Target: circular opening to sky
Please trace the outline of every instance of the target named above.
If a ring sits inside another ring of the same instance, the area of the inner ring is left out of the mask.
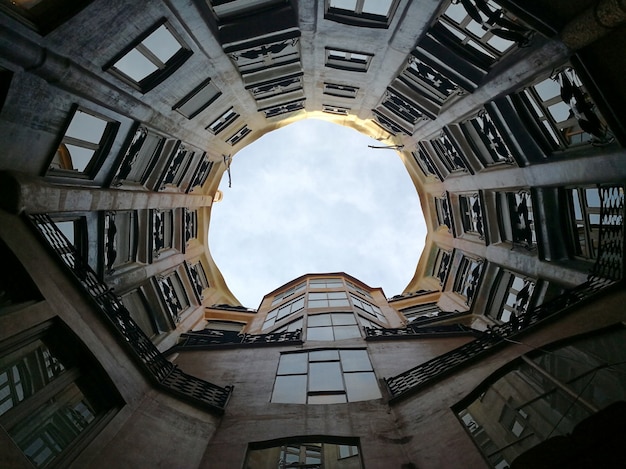
[[[225,172],[220,188],[225,197],[212,208],[209,241],[211,253],[232,293],[247,307],[257,307],[264,295],[293,279],[306,273],[345,272],[373,287],[382,287],[387,297],[401,293],[412,278],[425,243],[426,227],[416,190],[398,154],[393,150],[367,148],[381,143],[347,127],[316,119],[306,119],[268,133],[236,154],[231,164],[232,188],[228,188],[228,177]]]

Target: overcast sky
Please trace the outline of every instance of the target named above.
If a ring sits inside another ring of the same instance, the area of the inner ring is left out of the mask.
[[[401,293],[411,279],[424,246],[426,228],[416,191],[396,151],[368,149],[367,144],[382,144],[351,129],[317,119],[306,119],[269,133],[236,154],[231,164],[232,188],[228,188],[226,172],[220,186],[225,198],[213,206],[209,237],[209,244],[212,255],[233,294],[247,307],[257,308],[263,296],[283,284],[305,273],[334,272],[343,271],[374,287],[382,287],[387,297]]]

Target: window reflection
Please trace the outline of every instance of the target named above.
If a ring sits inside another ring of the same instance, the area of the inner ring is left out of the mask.
[[[353,438],[343,438],[339,441],[320,442],[319,436],[317,441],[303,441],[295,438],[283,442],[279,441],[262,444],[257,443],[250,445],[244,466],[247,469],[277,469],[296,468],[319,469],[359,469],[363,467],[360,456],[360,448],[357,440]]]

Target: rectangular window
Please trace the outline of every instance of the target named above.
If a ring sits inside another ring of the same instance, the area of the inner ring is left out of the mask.
[[[221,94],[221,92],[210,79],[208,79],[195,89],[172,108],[187,118],[192,119],[214,102]]]
[[[425,303],[427,304],[422,304],[403,309],[402,308],[401,313],[411,322],[419,319],[432,318],[437,317],[441,313],[441,309],[437,305],[436,303]]]
[[[491,304],[488,314],[502,322],[522,321],[522,317],[526,312],[530,306],[535,284],[533,280],[526,278],[508,271],[501,271],[491,293]]]
[[[290,353],[281,354],[271,402],[306,404],[322,404],[341,403],[377,399],[381,397],[376,378],[367,353],[365,349],[326,349],[306,352]]]
[[[71,114],[70,120],[59,145],[48,168],[48,175],[70,176],[77,175],[83,175],[87,177],[94,177],[108,153],[119,127],[119,123],[87,110],[76,108]]]
[[[432,176],[441,181],[441,177],[433,161],[428,153],[421,144],[420,144],[417,150],[412,152],[413,157],[421,170],[426,177]]]
[[[459,195],[459,210],[460,208],[462,226],[464,233],[475,234],[483,241],[485,236],[481,202],[479,194],[466,195]]]
[[[307,308],[311,309],[314,308],[318,308],[349,307],[350,305],[345,291],[340,291],[336,292],[309,292],[307,296]]]
[[[462,129],[465,136],[479,158],[485,166],[492,166],[498,164],[514,164],[515,160],[512,152],[508,145],[504,139],[502,134],[487,111],[483,108],[476,116],[461,124]]]
[[[327,95],[345,98],[355,99],[357,95],[359,88],[354,86],[348,85],[344,85],[332,83],[324,83],[323,93]]]
[[[250,85],[253,81],[263,80],[262,76],[268,75],[260,72],[269,69],[273,71],[272,75],[290,75],[296,72],[301,75],[302,71],[300,63],[300,46],[298,37],[293,37],[273,42],[270,38],[266,38],[267,42],[255,46],[251,48],[241,49],[227,54],[238,69],[243,78],[245,84]],[[291,32],[290,35],[295,36],[299,33]],[[276,73],[279,68],[283,73]]]
[[[361,299],[352,294],[350,296],[354,306],[383,323],[386,323],[387,321],[385,317],[382,313],[379,307],[371,303]]]
[[[314,289],[339,288],[344,288],[343,280],[339,278],[320,278],[316,279],[309,279],[309,287]]]
[[[447,133],[446,134],[445,130],[441,132],[440,136],[434,139],[430,140],[430,142],[438,158],[450,173],[457,172],[466,172],[470,169],[461,153]]]
[[[251,131],[247,126],[247,125],[242,126],[237,132],[227,139],[226,142],[233,146],[235,145],[245,138]]]
[[[411,133],[417,123],[422,120],[424,116],[422,112],[417,108],[416,104],[409,99],[397,92],[391,88],[388,88],[383,98],[382,105],[400,119],[410,126]]]
[[[167,275],[155,277],[161,300],[166,310],[170,315],[175,324],[179,321],[181,313],[190,306],[190,302],[183,284],[180,277],[177,272],[173,272]]]
[[[326,0],[325,11],[325,19],[351,25],[373,28],[388,28],[391,17],[397,5],[398,0]]]
[[[145,183],[149,176],[166,144],[166,138],[151,131],[144,127],[139,127],[136,132],[125,154],[120,167],[114,178],[113,185],[121,185],[123,181],[136,182],[141,184]]]
[[[437,217],[437,221],[439,226],[444,226],[448,228],[448,232],[452,233],[453,226],[451,213],[450,206],[447,194],[445,194],[441,197],[434,198]]]
[[[209,287],[209,283],[204,269],[200,261],[198,261],[193,264],[185,263],[186,270],[191,283],[198,302],[201,302],[203,298],[203,291]]]
[[[366,72],[374,55],[366,53],[342,50],[338,49],[326,48],[326,66],[332,68],[350,71]]]
[[[192,55],[191,51],[179,35],[168,22],[161,22],[140,36],[134,44],[124,50],[103,67],[103,70],[108,71],[120,79],[143,93],[148,92],[168,77]]]
[[[346,280],[346,283],[349,288],[354,291],[368,298],[372,299],[372,295],[366,290],[358,286],[351,282]]]
[[[304,109],[304,99],[299,99],[294,101],[283,103],[266,108],[260,108],[259,111],[264,113],[266,118],[271,118],[282,115],[298,111]]]
[[[269,312],[267,315],[263,325],[262,330],[265,330],[271,327],[276,323],[304,309],[304,296],[300,296],[300,297],[286,304]]]
[[[81,0],[68,2],[64,0],[42,0],[20,1],[2,0],[0,3],[0,10],[22,22],[32,29],[43,35],[47,34],[75,15],[92,2],[92,0]]]
[[[565,189],[565,193],[567,200],[570,217],[570,232],[574,250],[573,255],[586,259],[596,259],[599,245],[601,202],[600,190],[596,187],[582,187],[580,188]]]
[[[307,330],[306,341],[312,341],[316,340],[323,341],[331,341],[355,338],[361,338],[360,328],[357,324],[356,319],[353,313],[332,313],[324,314],[308,315],[307,322]]]
[[[172,248],[173,244],[173,232],[174,218],[172,210],[151,209],[152,243],[153,257],[157,257],[165,250]]]
[[[508,192],[498,193],[497,201],[500,214],[499,220],[502,239],[517,245],[530,249],[536,246],[536,238],[533,208],[531,195],[528,190],[522,190],[515,192]]]
[[[226,111],[218,118],[205,128],[215,135],[217,135],[235,121],[240,115],[231,107]]]
[[[138,219],[136,211],[121,211],[117,212],[106,212],[104,216],[104,254],[103,254],[105,270],[106,274],[110,275],[114,273],[116,268],[136,260],[138,240]]]
[[[452,251],[446,251],[441,249],[437,249],[437,253],[433,267],[432,276],[436,277],[439,281],[439,284],[444,287],[449,273],[452,262]]]
[[[474,259],[464,256],[463,256],[459,264],[457,271],[453,288],[453,291],[464,297],[467,306],[471,306],[472,303],[477,293],[481,277],[483,265],[483,259]]]
[[[179,145],[172,156],[168,166],[164,170],[159,188],[161,191],[168,185],[178,187],[182,182],[193,161],[194,153],[193,151],[188,149],[183,145]]]
[[[306,288],[306,282],[302,282],[276,295],[273,300],[271,304],[273,306],[281,302],[285,299],[293,295],[302,291]]]
[[[322,107],[323,112],[339,115],[346,116],[349,114],[350,108],[340,106],[325,104],[323,104]]]
[[[36,330],[26,331],[20,336],[14,337],[0,343],[0,425],[34,467],[43,467],[56,463],[61,467],[69,466],[72,448],[80,445],[94,426],[119,405],[120,399],[114,388],[109,384],[99,364],[95,363],[83,345],[62,327],[49,324]]]
[[[530,114],[537,124],[538,130],[547,151],[551,152],[585,144],[607,144],[614,140],[613,134],[607,126],[605,119],[600,115],[575,71],[571,68],[566,68],[551,76],[523,90],[518,96],[520,102],[526,112]]]
[[[300,73],[295,76],[282,76],[261,83],[257,83],[252,86],[247,87],[257,101],[260,101],[269,98],[299,91],[303,89],[302,74]]]
[[[209,158],[206,153],[202,157],[197,166],[186,190],[186,194],[190,192],[196,187],[201,187],[206,181],[211,171],[213,166],[213,162],[209,160]]]
[[[291,438],[281,441],[273,441],[269,443],[250,443],[244,467],[248,469],[288,468],[315,469],[332,469],[336,468],[359,469],[363,467],[359,458],[360,450],[358,439],[342,437],[339,444],[338,438],[326,437],[318,437],[318,439],[298,441]]]
[[[191,210],[185,207],[183,211],[184,215],[184,234],[185,244],[188,244],[192,239],[196,239],[198,234],[197,210]]]
[[[142,290],[143,289],[137,289],[126,294],[121,297],[121,301],[128,311],[131,317],[145,334],[150,338],[155,337],[158,333],[166,331],[170,329],[169,321],[165,322],[163,317],[157,317],[155,314],[155,308],[151,307]]]
[[[241,15],[247,15],[257,10],[284,3],[284,0],[205,0],[209,5],[218,19],[222,20],[224,19]]]

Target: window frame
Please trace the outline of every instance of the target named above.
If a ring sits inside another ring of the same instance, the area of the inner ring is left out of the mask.
[[[332,6],[332,0],[325,0],[324,19],[348,25],[372,28],[388,28],[392,20],[400,0],[389,0],[389,6],[387,14],[383,15],[372,13],[363,12],[363,8],[366,0],[356,0],[354,10],[345,9]]]
[[[208,78],[195,88],[172,107],[172,110],[174,110],[185,117],[190,120],[198,115],[206,109],[222,95],[222,93],[217,86],[216,86],[211,78]],[[187,112],[184,107],[193,101],[192,100],[209,88],[209,87],[213,87],[214,93],[208,97],[208,99]]]
[[[48,177],[67,177],[93,180],[105,161],[109,153],[117,135],[120,126],[120,122],[74,103],[71,107],[62,132],[54,151],[49,158],[44,175]],[[91,142],[78,138],[69,136],[68,132],[78,113],[85,114],[106,123],[99,142]],[[67,148],[66,144],[95,151],[83,170],[78,170],[62,168],[52,168],[51,166],[58,153],[60,159],[68,159],[71,164],[71,154]]]
[[[145,31],[104,65],[102,69],[143,94],[148,92],[164,81],[183,65],[193,53],[189,46],[166,18],[163,18]],[[165,63],[156,57],[152,51],[142,43],[147,39],[163,25],[176,42],[177,41],[180,47]],[[130,53],[136,50],[154,65],[158,68],[138,81],[137,81],[118,68],[117,69],[116,64]]]
[[[348,71],[366,73],[374,56],[374,54],[364,52],[352,51],[339,48],[325,47],[325,66],[331,68]],[[334,57],[332,52],[345,54],[345,58],[341,58],[336,55]],[[357,56],[361,56],[365,57],[364,59],[356,58],[352,58],[353,54]]]

